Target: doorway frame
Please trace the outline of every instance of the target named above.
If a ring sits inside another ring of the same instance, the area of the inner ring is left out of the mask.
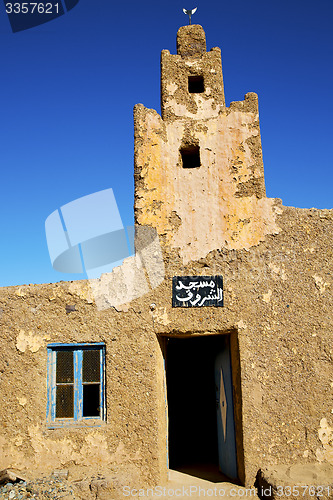
[[[235,434],[238,479],[241,484],[245,485],[245,468],[244,455],[243,432],[242,399],[241,370],[240,353],[239,349],[238,332],[237,328],[232,330],[222,331],[212,333],[198,332],[190,334],[159,334],[159,341],[163,358],[164,371],[163,378],[163,390],[165,399],[166,417],[166,444],[167,468],[169,471],[169,413],[168,402],[167,371],[167,345],[168,339],[183,338],[207,337],[212,337],[228,335],[230,343],[230,351],[233,389],[233,406],[234,412]]]

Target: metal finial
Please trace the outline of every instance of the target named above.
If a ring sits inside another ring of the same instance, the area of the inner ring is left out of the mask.
[[[197,7],[191,10],[188,10],[183,8],[183,12],[189,16],[189,25],[191,25],[191,15],[195,13],[197,9]]]

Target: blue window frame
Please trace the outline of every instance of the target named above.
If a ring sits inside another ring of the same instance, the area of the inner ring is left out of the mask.
[[[47,422],[49,427],[60,427],[66,425],[99,425],[105,418],[105,369],[105,344],[99,343],[97,344],[51,344],[47,346],[48,358],[48,379]]]

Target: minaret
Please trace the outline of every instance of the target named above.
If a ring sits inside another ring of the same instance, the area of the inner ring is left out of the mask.
[[[154,110],[146,109],[141,103],[134,107],[135,137],[135,223],[156,228],[165,252],[177,252],[184,264],[204,257],[210,252],[217,249],[247,249],[263,240],[265,235],[278,232],[275,222],[274,200],[266,198],[260,134],[257,94],[247,93],[244,101],[234,102],[227,108],[225,104],[220,48],[214,48],[207,52],[204,29],[197,24],[180,27],[177,37],[177,55],[173,55],[167,50],[162,50],[161,63],[161,116]]]
[[[163,50],[161,56],[161,97],[162,119],[169,122],[177,118],[191,118],[195,120],[205,120],[218,116],[220,108],[225,106],[221,58],[221,52],[219,48],[213,48],[210,52],[206,52],[206,40],[203,28],[198,25],[188,25],[180,28],[177,35],[177,55],[171,55],[168,50]]]

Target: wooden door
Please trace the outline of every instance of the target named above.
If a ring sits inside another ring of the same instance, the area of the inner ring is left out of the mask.
[[[236,453],[235,430],[234,418],[233,397],[233,390],[231,364],[230,353],[229,338],[226,337],[225,347],[217,356],[215,360],[215,379],[216,395],[217,417],[218,443],[219,467],[221,472],[233,479],[237,479],[237,462]]]

